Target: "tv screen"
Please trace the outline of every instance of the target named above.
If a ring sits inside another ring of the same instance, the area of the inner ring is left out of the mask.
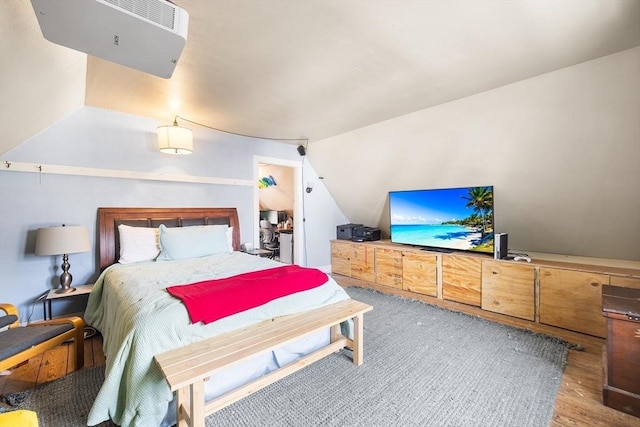
[[[426,247],[436,249],[473,251],[493,254],[494,246],[494,237],[493,186],[473,187],[403,191],[391,191],[389,195],[391,242]]]

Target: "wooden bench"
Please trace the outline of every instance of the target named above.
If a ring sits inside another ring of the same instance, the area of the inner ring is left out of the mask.
[[[358,366],[363,363],[363,315],[374,307],[355,300],[349,299],[306,312],[274,318],[263,322],[213,337],[156,355],[155,359],[172,391],[176,391],[177,426],[204,426],[205,417],[303,368],[320,359],[345,347],[353,349],[353,363]],[[205,404],[204,397],[204,383],[214,372],[295,341],[326,328],[330,328],[330,343],[326,346],[247,384],[229,392]],[[341,335],[340,323],[349,319],[354,319],[353,340]]]

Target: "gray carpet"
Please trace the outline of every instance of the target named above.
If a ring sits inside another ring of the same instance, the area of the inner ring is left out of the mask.
[[[420,302],[381,294],[367,289],[349,288],[348,293],[354,298],[373,305],[375,310],[365,315],[365,362],[358,368],[351,364],[349,350],[330,356],[207,418],[206,425],[210,427],[261,426],[277,427],[296,426],[528,426],[549,426],[567,354],[567,344],[560,340],[516,329],[427,305]],[[89,409],[104,374],[101,368],[85,369],[59,380],[40,386],[29,392],[20,407],[38,411],[41,427],[83,426]]]

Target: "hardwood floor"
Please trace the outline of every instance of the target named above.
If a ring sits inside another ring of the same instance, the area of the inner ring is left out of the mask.
[[[0,395],[28,390],[36,385],[60,378],[75,370],[75,351],[73,346],[69,344],[63,344],[55,348],[47,351],[30,359],[12,370],[10,375],[0,375]],[[85,341],[84,360],[84,366],[87,368],[106,364],[102,348],[102,337],[97,334]]]
[[[569,352],[567,365],[564,370],[551,425],[553,427],[583,426],[606,427],[640,427],[640,419],[602,405],[603,372],[602,367],[602,348],[605,342],[603,339],[543,325],[532,325],[528,322],[507,316],[491,313],[466,305],[425,297],[421,299],[429,303],[483,317],[487,319],[563,338],[575,346]],[[59,378],[73,371],[73,347],[67,344],[63,345],[35,357],[12,371],[11,375],[0,376],[0,395],[30,389],[36,385]],[[105,361],[102,349],[102,339],[99,334],[85,341],[85,367],[90,367],[104,365]],[[333,276],[343,287],[356,286],[367,287],[384,292],[417,299],[415,294],[391,288],[379,286],[340,276]]]

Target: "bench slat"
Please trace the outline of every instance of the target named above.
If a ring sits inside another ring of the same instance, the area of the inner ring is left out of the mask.
[[[355,300],[349,299],[305,312],[278,317],[216,336],[156,355],[155,359],[172,391],[177,391],[177,416],[178,426],[204,426],[204,417],[243,398],[316,361],[347,346],[353,349],[353,364],[360,365],[363,361],[363,314],[373,309],[370,305]],[[255,356],[282,346],[329,327],[331,342],[327,345],[268,374],[223,395],[204,405],[204,383],[215,371],[241,362]],[[354,319],[354,335],[352,341],[340,333],[339,324],[349,319]]]
[[[194,343],[155,356],[164,366],[168,367],[173,365],[190,366],[194,366],[198,364],[198,358],[203,354],[208,358],[216,356],[210,352],[218,352],[222,349],[226,349],[230,346],[239,344],[249,340],[254,340],[256,336],[268,333],[274,333],[291,328],[290,324],[295,322],[301,317],[301,313],[292,315],[274,318],[255,324],[246,326],[242,328],[224,333],[215,337],[210,338]],[[305,318],[309,321],[313,321],[317,319],[322,319],[322,313],[311,313]]]
[[[309,312],[280,317],[243,329],[240,334],[240,339],[235,337],[233,331],[182,347],[182,348],[156,355],[156,359],[173,391],[192,382],[196,378],[205,379],[218,369],[229,366],[311,334],[332,325],[354,317],[357,313],[363,313],[370,310],[372,306],[353,300],[347,300],[316,309]]]
[[[215,354],[208,354],[209,350],[214,352],[222,348],[249,340],[253,340],[258,334],[269,333],[277,333],[283,329],[289,328],[301,319],[310,322],[319,319],[325,319],[332,314],[323,310],[329,307],[340,314],[345,309],[357,311],[366,304],[353,300],[347,300],[306,312],[273,318],[260,323],[251,325],[194,343],[156,355],[156,359],[164,366],[168,367],[176,364],[181,365],[190,364],[191,359],[197,359],[199,355],[207,354],[207,357],[215,357]]]

